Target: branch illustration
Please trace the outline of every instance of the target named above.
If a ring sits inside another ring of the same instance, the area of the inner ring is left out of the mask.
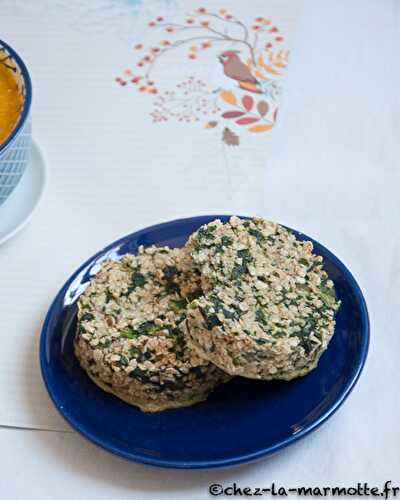
[[[194,41],[203,40],[217,41],[218,42],[225,41],[227,40],[216,37],[204,36],[196,36],[198,37],[193,37],[183,40],[179,40],[172,43],[165,48],[160,50],[150,63],[145,75],[146,78],[149,78],[153,69],[154,65],[160,57],[165,53],[169,51],[180,47],[186,44],[194,42]]]
[[[147,24],[153,28],[163,29],[169,34],[176,33],[178,39],[173,40],[163,39],[155,46],[145,48],[143,44],[139,43],[134,46],[135,50],[146,50],[146,52],[136,64],[139,68],[145,67],[143,76],[136,75],[130,82],[137,84],[138,80],[144,78],[149,79],[155,66],[160,58],[170,51],[198,41],[204,43],[191,45],[188,55],[189,59],[196,60],[200,51],[210,48],[214,42],[228,45],[239,44],[245,47],[248,56],[246,63],[252,71],[259,71],[259,66],[275,76],[279,76],[279,69],[275,70],[272,66],[267,68],[260,63],[262,52],[266,52],[270,57],[275,43],[280,43],[284,41],[284,37],[280,35],[277,27],[272,24],[270,20],[263,17],[254,18],[253,24],[249,25],[231,14],[225,9],[221,9],[217,12],[209,11],[205,8],[198,8],[187,15],[183,22],[168,22],[160,15]],[[128,84],[123,78],[119,77],[115,80],[121,85]],[[284,68],[284,61],[277,61],[276,67]],[[153,86],[150,93],[157,93],[158,89]],[[142,85],[138,90],[143,91],[149,90]],[[131,70],[125,70],[125,75],[132,75]],[[259,49],[258,45],[262,41],[266,43]],[[236,31],[232,32],[232,27],[238,27]]]
[[[207,40],[215,42],[237,43],[245,46],[249,52],[253,65],[256,65],[255,47],[249,40],[249,31],[246,25],[240,20],[229,14],[221,15],[213,12],[209,12],[204,9],[198,9],[186,19],[186,25],[181,23],[168,23],[164,22],[164,18],[159,17],[149,23],[149,27],[160,28],[164,28],[169,33],[177,33],[197,31],[199,35],[171,42],[163,49],[152,55],[149,66],[146,73],[146,77],[149,77],[157,60],[167,52],[171,50],[193,42],[199,40]],[[242,29],[243,33],[242,37],[229,33],[228,26],[235,25]],[[223,31],[210,25],[210,19],[216,19],[221,23],[228,25]],[[197,18],[200,23],[195,23]]]
[[[180,121],[184,121],[189,122],[198,121],[206,115],[215,114],[220,110],[217,103],[217,96],[211,90],[206,83],[193,77],[189,77],[188,79],[176,85],[176,89],[167,91],[158,96],[154,104],[154,111],[150,114],[156,122],[166,121],[170,118],[174,118]]]
[[[220,15],[206,11],[202,13],[198,12],[192,13],[191,16],[196,17],[206,17],[215,18],[221,21],[228,23],[235,24],[239,26],[243,29],[244,33],[244,41],[248,41],[249,35],[248,29],[245,24],[236,18],[232,16],[228,17],[230,18],[225,17],[225,18]]]

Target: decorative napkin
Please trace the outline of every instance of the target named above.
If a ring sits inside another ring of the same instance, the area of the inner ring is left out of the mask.
[[[298,9],[290,0],[241,2],[154,0],[99,0],[94,3],[75,0],[39,0],[31,4],[20,0],[2,0],[2,37],[20,52],[32,73],[34,91],[33,128],[37,139],[48,154],[51,171],[49,191],[33,223],[21,236],[0,249],[2,290],[9,290],[1,305],[3,336],[0,358],[1,373],[0,382],[0,424],[59,430],[68,428],[52,407],[41,380],[38,363],[37,344],[41,323],[53,297],[64,281],[84,259],[116,238],[150,224],[170,219],[206,213],[260,213],[265,195],[264,183],[289,61],[289,41]]]

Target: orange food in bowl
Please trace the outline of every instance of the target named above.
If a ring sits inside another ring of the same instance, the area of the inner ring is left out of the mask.
[[[17,80],[12,69],[10,68],[0,60],[0,145],[8,138],[14,129],[20,115],[22,108],[23,102],[21,94],[18,89]]]

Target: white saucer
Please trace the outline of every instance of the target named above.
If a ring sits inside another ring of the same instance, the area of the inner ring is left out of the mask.
[[[33,142],[30,162],[20,182],[10,196],[0,207],[0,245],[18,233],[30,220],[41,199],[47,184],[47,163],[43,153],[37,144]]]

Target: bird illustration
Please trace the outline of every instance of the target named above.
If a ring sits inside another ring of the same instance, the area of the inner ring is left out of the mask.
[[[218,58],[223,66],[224,74],[228,77],[235,80],[239,83],[239,87],[247,91],[261,94],[264,92],[259,87],[260,83],[252,74],[248,66],[244,63],[242,61],[238,55],[239,52],[234,50],[230,50],[222,52]]]

